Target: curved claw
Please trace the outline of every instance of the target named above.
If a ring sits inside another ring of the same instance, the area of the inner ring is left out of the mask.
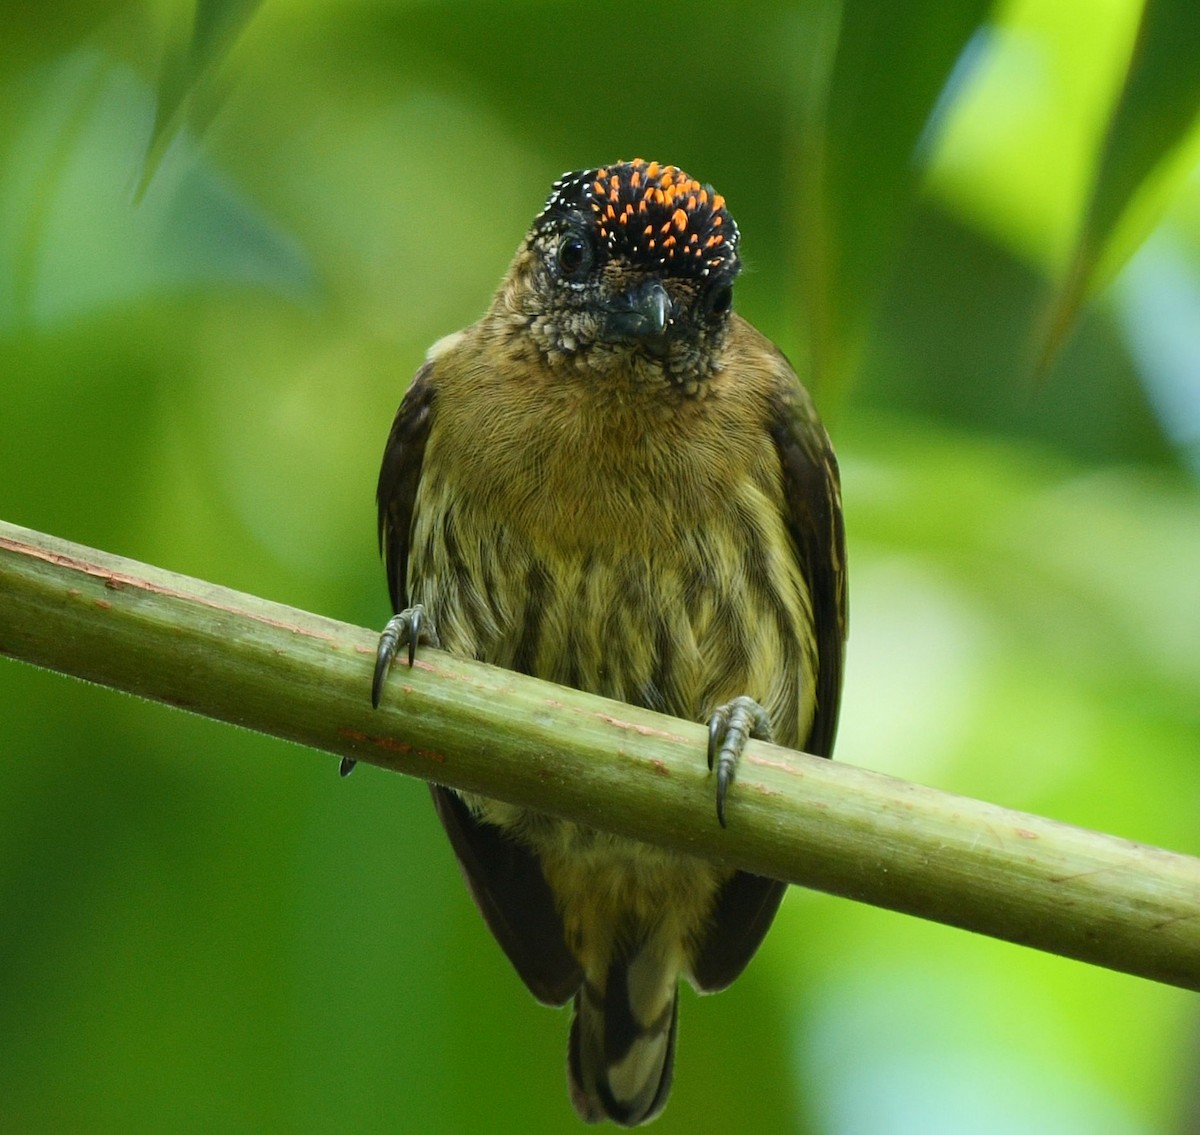
[[[712,773],[726,724],[727,714],[723,713],[723,708],[714,713],[709,721],[707,755],[708,770]]]
[[[384,684],[392,662],[397,644],[396,636],[389,633],[391,626],[390,622],[381,635],[377,648],[376,658],[372,681],[371,694],[372,707],[377,709],[380,704]]]
[[[748,696],[742,696],[718,708],[709,720],[709,744],[708,759],[710,771],[714,768],[714,753],[717,776],[716,803],[717,818],[722,828],[726,827],[726,801],[730,785],[733,781],[736,768],[749,738],[768,741],[772,739],[770,719],[761,705]]]
[[[434,646],[439,645],[436,633],[421,604],[416,604],[395,615],[389,620],[379,638],[372,682],[371,697],[373,708],[379,708],[386,679],[396,653],[402,643],[407,643],[408,663],[410,667],[414,665],[416,648],[419,641]],[[354,758],[342,757],[338,770],[342,777],[349,776],[358,762]]]
[[[410,630],[410,612],[404,611],[389,620],[381,634],[378,642],[372,682],[371,697],[373,707],[378,708],[381,700],[384,684],[396,651],[402,638],[408,635]]]
[[[721,828],[727,828],[726,813],[726,800],[734,769],[735,762],[728,760],[723,760],[718,764],[717,771],[716,812]]]
[[[380,636],[372,684],[372,703],[375,708],[379,707],[386,678],[396,653],[401,644],[407,644],[408,663],[411,668],[415,662],[415,653],[418,642],[436,646],[438,642],[436,634],[421,604],[416,604],[396,614],[389,620]]]
[[[408,609],[403,613],[408,615],[408,631],[407,635],[408,653],[408,664],[410,668],[414,665],[416,646],[424,627],[425,621],[424,608],[418,604]]]

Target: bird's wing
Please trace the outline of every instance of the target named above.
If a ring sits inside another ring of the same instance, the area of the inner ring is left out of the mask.
[[[847,626],[845,543],[838,467],[829,439],[806,393],[793,376],[779,394],[770,428],[782,471],[785,502],[785,522],[809,589],[817,652],[816,701],[814,715],[803,748],[808,753],[826,758],[832,755],[841,694]]]
[[[546,1004],[563,1005],[583,981],[579,966],[565,945],[562,922],[536,857],[497,828],[479,821],[456,791],[430,784],[437,813],[449,837],[469,889],[494,936],[533,995]],[[398,612],[409,604],[408,573],[411,534],[425,450],[434,419],[436,398],[435,361],[431,358],[416,375],[399,408],[386,445],[377,490],[379,536],[393,609]],[[438,611],[428,613],[436,628]]]
[[[446,787],[430,784],[435,806],[456,854],[464,879],[488,926],[530,992],[543,1004],[559,1006],[569,1001],[584,979],[578,963],[566,946],[561,918],[536,856],[496,826],[479,821],[459,794]]]
[[[823,757],[831,757],[838,716],[847,624],[844,534],[837,463],[827,436],[807,396],[781,356],[790,382],[782,387],[772,407],[769,427],[781,467],[785,504],[785,523],[810,592],[817,651],[816,706],[804,745],[806,752]],[[739,870],[723,888],[715,904],[708,931],[694,961],[691,976],[699,989],[712,992],[726,987],[741,973],[766,934],[787,886],[781,882]]]
[[[396,414],[385,448],[377,487],[378,529],[380,548],[384,558],[390,597],[394,612],[402,611],[408,604],[407,576],[412,523],[425,449],[433,422],[436,397],[433,361],[423,364],[411,383]]]

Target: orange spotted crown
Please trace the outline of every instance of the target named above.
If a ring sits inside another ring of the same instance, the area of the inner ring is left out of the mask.
[[[534,228],[545,228],[572,214],[591,220],[599,249],[642,268],[662,268],[674,275],[702,277],[737,270],[738,228],[725,207],[723,197],[674,166],[637,160],[565,174],[556,181]]]

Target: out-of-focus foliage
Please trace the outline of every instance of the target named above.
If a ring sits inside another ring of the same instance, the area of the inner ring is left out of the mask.
[[[1198,10],[1192,0],[1014,0],[997,5],[861,0],[686,7],[292,2],[9,5],[0,51],[0,511],[10,520],[344,618],[378,626],[389,612],[374,545],[373,478],[392,412],[429,343],[478,316],[557,173],[635,154],[675,162],[721,189],[739,220],[748,267],[737,302],[811,377],[844,463],[853,624],[839,758],[1185,852],[1200,853],[1200,240]],[[0,675],[0,1130],[573,1130],[562,1065],[567,1020],[532,1003],[471,908],[421,786],[365,768],[340,784],[333,761],[9,663]],[[1196,1003],[1191,995],[811,893],[793,891],[758,961],[728,994],[683,1002],[676,1089],[658,1131],[1183,1133],[1200,1110]]]

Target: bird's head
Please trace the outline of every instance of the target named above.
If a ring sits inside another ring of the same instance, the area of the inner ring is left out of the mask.
[[[618,370],[637,379],[695,390],[713,370],[730,321],[733,282],[739,271],[738,229],[721,196],[675,167],[637,160],[565,174],[557,180],[516,259],[506,292],[506,307],[528,330],[546,359],[602,373]]]

